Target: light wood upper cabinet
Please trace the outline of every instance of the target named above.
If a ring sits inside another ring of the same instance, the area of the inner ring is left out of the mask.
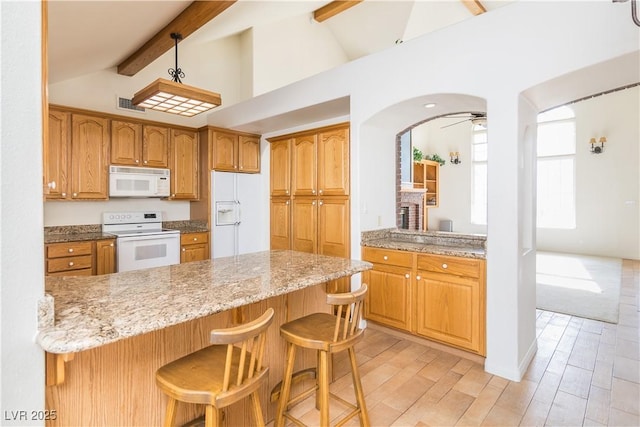
[[[270,178],[271,196],[275,197],[280,196],[290,196],[291,174],[291,139],[285,139],[271,142],[270,147]]]
[[[293,139],[292,146],[292,192],[294,196],[309,196],[317,194],[316,168],[317,166],[316,146],[317,136],[314,134],[299,136]]]
[[[230,132],[216,130],[213,132],[212,151],[212,169],[220,171],[236,171],[238,167],[238,135]]]
[[[118,120],[112,120],[111,127],[111,164],[121,165],[149,167],[168,168],[169,139],[169,130],[168,128]]]
[[[141,166],[142,138],[142,125],[140,124],[116,120],[112,120],[111,127],[111,163],[118,165]]]
[[[256,173],[260,172],[260,137],[240,135],[238,143],[238,171],[246,173]]]
[[[51,200],[67,198],[68,188],[67,178],[69,158],[69,152],[71,132],[70,128],[71,124],[71,113],[50,109],[49,112],[49,137],[44,139],[45,143],[43,148],[44,160],[44,182],[46,186],[45,193],[45,198]]]
[[[318,142],[317,155],[318,159],[317,174],[318,194],[326,196],[331,195],[349,195],[349,127],[327,130],[318,135]]]
[[[170,132],[169,128],[149,125],[143,125],[143,131],[142,154],[142,166],[149,167],[167,168],[169,164],[168,156],[169,150],[169,144]]]
[[[76,114],[72,114],[71,163],[71,199],[108,199],[108,175],[110,136],[109,129],[109,120],[101,117]]]
[[[196,131],[189,131],[172,129],[170,146],[171,156],[171,177],[170,181],[171,193],[170,198],[176,200],[197,200],[199,195],[198,180],[198,153],[199,149],[198,140],[198,135]]]
[[[212,129],[211,136],[211,157],[210,164],[212,170],[223,171],[249,173],[260,173],[260,137],[256,135],[248,135],[220,129]]]
[[[96,241],[96,275],[116,273],[116,246],[115,239],[110,239],[108,240],[102,240]]]

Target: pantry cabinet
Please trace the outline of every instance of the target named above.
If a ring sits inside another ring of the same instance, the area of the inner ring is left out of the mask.
[[[274,198],[271,200],[270,213],[270,223],[271,249],[291,249],[291,200],[288,198]]]
[[[484,356],[486,352],[485,333],[485,260],[479,259],[419,253],[378,248],[362,247],[362,259],[373,263],[373,269],[363,273],[363,281],[370,286],[365,305],[365,318],[387,326],[395,328]]]
[[[170,199],[177,200],[197,200],[199,196],[198,175],[199,177],[198,162],[199,145],[198,142],[198,135],[196,131],[172,129],[170,143],[171,158],[170,168],[171,172],[170,187]]]
[[[181,234],[181,255],[180,262],[184,263],[188,262],[206,260],[210,258],[209,247],[209,232],[198,232],[196,233],[189,233]]]
[[[270,192],[272,197],[290,197],[291,181],[291,139],[272,141],[270,144]]]
[[[111,127],[111,163],[119,165],[168,168],[169,139],[169,132],[168,128],[150,125],[144,125],[140,123],[117,120],[112,120]]]

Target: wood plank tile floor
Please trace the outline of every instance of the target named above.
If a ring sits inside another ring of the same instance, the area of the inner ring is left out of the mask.
[[[485,372],[481,363],[378,329],[368,328],[356,351],[372,426],[603,426],[640,426],[640,378],[639,307],[640,261],[624,260],[619,323],[613,324],[544,311],[537,311],[537,330],[538,350],[521,382],[512,382]],[[339,357],[334,362],[335,381],[331,385],[332,392],[351,402],[355,402],[347,358]],[[318,416],[311,398],[294,407],[294,414],[310,425],[317,425]],[[336,420],[348,411],[341,404],[332,402],[331,414]],[[347,422],[349,426],[359,425],[357,417]]]

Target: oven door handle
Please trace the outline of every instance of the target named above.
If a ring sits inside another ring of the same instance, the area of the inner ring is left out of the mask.
[[[179,239],[179,234],[175,233],[169,234],[146,235],[142,236],[126,236],[117,238],[118,242],[126,243],[129,242],[134,242],[139,243],[137,242],[151,241],[165,239]]]

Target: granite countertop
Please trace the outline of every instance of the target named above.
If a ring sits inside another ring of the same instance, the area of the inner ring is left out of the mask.
[[[80,241],[102,240],[116,238],[115,234],[103,233],[101,224],[91,224],[87,225],[51,226],[44,228],[44,244],[55,243],[62,243]],[[198,220],[182,220],[180,221],[166,221],[162,223],[163,228],[178,230],[183,234],[209,231],[206,221]]]
[[[39,330],[37,341],[45,351],[62,354],[81,351],[100,346],[129,337],[160,329],[315,285],[370,269],[372,265],[367,262],[291,251],[275,250],[237,256],[99,276],[46,277],[45,288],[47,293],[39,305]]]
[[[362,233],[361,246],[408,251],[422,253],[484,259],[486,258],[486,235],[428,231],[424,232],[395,229],[385,229],[381,230],[367,231]]]

